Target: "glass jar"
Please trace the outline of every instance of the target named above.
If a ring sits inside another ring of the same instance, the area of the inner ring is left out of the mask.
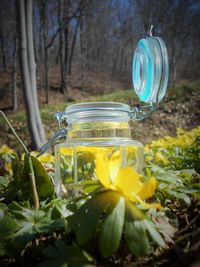
[[[131,129],[129,123],[131,119],[131,114],[130,107],[126,104],[110,102],[94,102],[88,103],[75,104],[67,107],[65,111],[67,126],[66,142],[55,145],[55,159],[56,179],[55,184],[56,188],[56,192],[60,197],[61,195],[70,196],[77,195],[79,190],[78,186],[83,180],[99,179],[96,176],[96,158],[100,153],[109,158],[121,157],[121,167],[125,167],[130,166],[140,173],[142,172],[143,166],[143,147],[142,143],[131,139]]]

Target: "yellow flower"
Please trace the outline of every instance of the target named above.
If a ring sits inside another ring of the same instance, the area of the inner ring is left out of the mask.
[[[42,163],[53,163],[54,161],[54,156],[52,156],[52,155],[48,153],[46,153],[42,154],[39,158],[38,156],[38,160]],[[31,155],[35,157],[38,155],[38,152],[31,152]]]
[[[169,162],[161,153],[157,152],[156,151],[155,158],[155,159],[158,163],[160,161],[164,163],[164,164],[168,164]]]
[[[0,154],[13,154],[14,152],[14,150],[10,148],[6,145],[2,145],[0,148]]]
[[[38,160],[42,163],[54,163],[54,156],[48,153],[46,153],[42,154],[39,158],[38,156]],[[32,151],[31,154],[32,156],[37,157],[38,153],[39,152]],[[23,153],[21,157],[21,158],[23,161],[25,157],[25,153]]]
[[[166,136],[165,138],[150,142],[152,143],[150,144],[145,147],[145,151],[149,152],[149,149],[154,148],[162,147],[167,148],[180,147],[184,148],[189,146],[193,144],[195,140],[196,137],[200,136],[200,126],[190,131],[185,131],[182,129],[178,128],[177,131],[177,135],[176,137],[172,137]]]
[[[120,151],[116,151],[109,160],[106,154],[100,153],[97,155],[96,162],[96,174],[99,180],[104,187],[118,192],[124,196],[127,199],[131,201],[140,203],[143,207],[148,209],[151,208],[155,208],[160,209],[161,205],[158,203],[147,203],[142,200],[152,197],[154,193],[156,188],[156,181],[154,177],[151,177],[147,182],[143,183],[140,179],[141,178],[140,174],[136,172],[133,168],[129,166],[125,167],[121,167],[122,162],[121,155]]]
[[[153,156],[151,155],[149,155],[145,157],[145,161],[148,162],[153,160]]]
[[[39,157],[38,160],[43,163],[53,163],[54,161],[54,156],[48,153],[45,153]]]
[[[60,147],[59,150],[58,150],[61,155],[68,156],[73,156],[73,155],[75,151],[75,148],[77,153],[91,153],[95,155],[100,151],[107,152],[112,152],[113,148],[112,147],[108,148],[104,147],[82,146],[73,147],[63,146],[64,147]]]
[[[13,174],[12,166],[11,162],[7,162],[9,163],[5,163],[5,168],[7,172],[11,175]]]
[[[68,156],[72,156],[73,154],[73,149],[70,147],[64,146],[66,147],[60,147],[59,150],[58,150],[61,155]]]

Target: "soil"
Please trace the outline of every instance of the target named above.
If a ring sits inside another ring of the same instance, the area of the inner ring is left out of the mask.
[[[148,143],[159,138],[166,136],[176,136],[176,128],[182,128],[185,130],[189,130],[200,125],[200,96],[198,91],[190,91],[186,88],[181,92],[181,96],[177,96],[175,92],[168,92],[167,96],[157,111],[153,113],[150,117],[145,120],[141,122],[137,123],[136,128],[135,138],[144,142],[144,143]]]

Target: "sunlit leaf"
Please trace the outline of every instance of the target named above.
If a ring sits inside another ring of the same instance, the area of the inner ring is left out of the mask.
[[[116,205],[111,212],[108,213],[101,227],[99,235],[99,248],[101,253],[103,257],[107,257],[112,255],[115,251],[116,252],[119,247],[120,242],[121,240],[124,222],[125,203],[125,199],[121,196],[116,203]]]
[[[86,243],[92,236],[97,227],[98,221],[100,217],[103,212],[107,212],[106,211],[109,206],[111,211],[114,207],[116,197],[118,200],[119,196],[116,192],[110,191],[105,191],[100,193],[96,194],[84,204],[80,207],[80,208],[70,219],[70,224],[72,228],[76,231],[77,237],[79,243],[82,244]]]
[[[35,175],[36,183],[38,194],[41,199],[45,199],[51,196],[54,192],[54,186],[51,180],[51,178],[47,173],[40,161],[36,158],[32,156],[32,161]]]
[[[156,243],[161,247],[165,248],[166,246],[164,240],[160,234],[159,233],[155,226],[151,221],[147,220],[143,220],[143,222],[145,226],[149,233],[149,234]]]
[[[146,230],[143,223],[143,220],[138,220],[138,216],[135,216],[135,210],[133,214],[133,211],[135,208],[132,203],[127,202],[126,205],[125,225],[125,233],[127,244],[131,252],[136,256],[141,256],[148,255],[150,252],[150,247],[148,239],[146,234]]]
[[[191,203],[190,197],[188,195],[181,192],[174,191],[172,190],[168,190],[169,197],[170,196],[172,196],[176,198],[183,199],[181,200],[185,201],[185,203],[189,206]]]

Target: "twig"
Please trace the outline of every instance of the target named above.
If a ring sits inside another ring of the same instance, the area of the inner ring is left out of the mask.
[[[176,233],[177,236],[181,234],[179,233],[181,233],[189,229],[189,228],[196,220],[200,215],[200,214],[196,214],[198,215],[196,216],[184,227],[179,231]]]
[[[22,146],[25,152],[25,153],[29,153],[28,149],[27,148],[23,142],[19,137],[9,121],[5,115],[3,111],[0,110],[0,112],[4,119],[11,129],[16,138]]]
[[[29,173],[31,188],[33,196],[33,204],[35,209],[39,209],[39,199],[37,191],[36,184],[35,175],[33,166],[32,159],[29,152],[27,148],[23,142],[17,134],[16,132],[7,118],[3,111],[0,110],[0,114],[2,115],[6,122],[9,126],[13,133],[16,138],[22,146],[28,158]]]

